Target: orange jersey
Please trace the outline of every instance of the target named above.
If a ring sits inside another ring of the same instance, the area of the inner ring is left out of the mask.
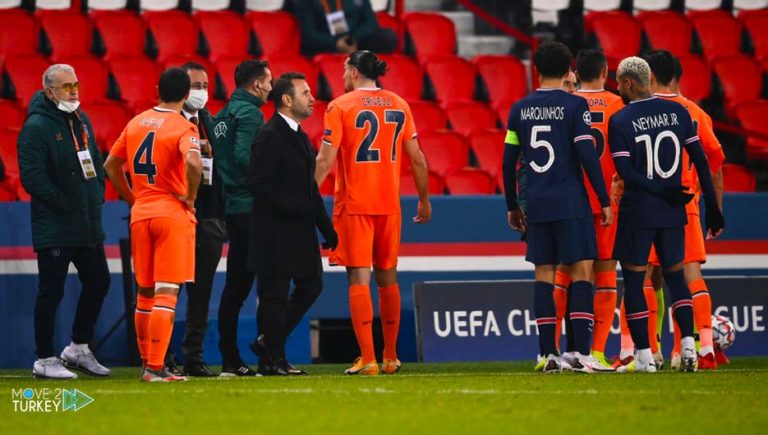
[[[186,168],[186,153],[191,150],[200,150],[197,128],[179,113],[158,108],[154,108],[143,112],[132,119],[125,128],[111,150],[111,154],[127,162],[133,190],[136,200],[131,210],[131,222],[157,217],[169,216],[187,208],[178,198],[187,194]]]
[[[591,132],[601,165],[606,188],[610,189],[612,176],[616,172],[608,141],[608,128],[610,117],[624,106],[620,97],[608,91],[579,90],[574,93],[586,99],[590,110],[591,118]],[[592,188],[587,188],[591,207],[595,214],[601,213],[601,206],[596,194]],[[588,179],[585,174],[584,180],[585,186],[591,186]],[[617,209],[617,206],[611,201],[612,208]]]
[[[399,184],[403,142],[417,137],[416,130],[410,108],[404,100],[392,92],[381,89],[358,89],[333,100],[329,105],[324,118],[323,145],[338,148],[338,162],[334,204],[334,214],[392,215],[400,213]]]
[[[711,118],[706,112],[693,102],[681,96],[674,94],[656,94],[656,96],[676,102],[684,106],[690,114],[700,140],[701,145],[706,156],[710,170],[713,173],[719,170],[725,159],[725,157],[722,147],[714,133]],[[682,159],[683,166],[682,179],[682,184],[689,187],[696,197],[686,205],[686,214],[699,215],[699,198],[701,191],[697,174],[689,157],[687,152],[683,152]]]

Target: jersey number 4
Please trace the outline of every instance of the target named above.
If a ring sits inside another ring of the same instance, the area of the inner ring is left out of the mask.
[[[138,175],[146,175],[148,184],[155,184],[154,176],[158,173],[155,165],[152,160],[152,154],[155,135],[155,131],[150,131],[141,143],[134,156],[133,165],[134,173]]]
[[[373,112],[369,110],[364,110],[359,112],[355,122],[355,127],[359,129],[365,129],[367,123],[369,126],[369,131],[359,146],[357,152],[355,161],[358,163],[376,163],[381,161],[379,150],[371,148],[376,140],[378,133],[380,124],[377,115]],[[392,140],[391,157],[391,162],[396,162],[396,147],[397,139],[401,132],[405,121],[405,115],[403,111],[397,110],[385,110],[385,123],[396,124],[395,133]]]

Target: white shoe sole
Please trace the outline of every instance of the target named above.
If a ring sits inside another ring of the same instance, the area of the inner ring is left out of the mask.
[[[61,359],[63,366],[69,370],[75,370],[90,376],[99,377],[105,377],[110,376],[111,372],[104,374],[94,372],[84,367],[77,364],[64,359]]]

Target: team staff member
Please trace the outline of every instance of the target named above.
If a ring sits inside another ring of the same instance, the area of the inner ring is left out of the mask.
[[[131,207],[131,248],[138,290],[135,319],[138,345],[145,367],[140,380],[147,382],[162,382],[183,381],[187,378],[169,373],[163,364],[172,333],[179,287],[182,283],[193,281],[195,274],[194,248],[195,244],[195,228],[194,205],[202,173],[198,129],[180,114],[190,90],[190,78],[182,68],[170,68],[161,74],[158,85],[160,104],[136,116],[129,122],[112,148],[104,166],[114,186]],[[121,167],[127,161],[132,190]]]
[[[79,109],[78,80],[73,67],[63,64],[55,64],[47,68],[42,77],[43,90],[37,92],[31,100],[28,117],[18,139],[18,154],[21,183],[31,196],[31,208],[33,247],[37,256],[39,280],[34,317],[37,361],[33,364],[33,376],[60,379],[73,379],[78,377],[64,367],[76,369],[91,375],[106,376],[111,372],[96,360],[88,345],[93,336],[95,325],[110,284],[110,277],[103,245],[104,237],[101,220],[105,178],[102,166],[102,160],[88,116]],[[72,342],[62,352],[59,359],[55,356],[53,341],[55,314],[62,297],[70,262],[76,267],[82,288],[72,330]]]

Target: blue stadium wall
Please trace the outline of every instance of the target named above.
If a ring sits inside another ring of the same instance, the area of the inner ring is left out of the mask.
[[[433,221],[427,225],[416,225],[409,223],[416,210],[415,198],[403,199],[403,243],[399,268],[403,313],[399,346],[401,359],[411,361],[417,360],[416,325],[414,315],[413,284],[426,281],[460,281],[533,279],[532,266],[523,260],[524,248],[517,234],[507,228],[504,200],[501,196],[466,197],[433,197]],[[37,264],[31,247],[30,210],[29,203],[0,203],[0,325],[0,368],[29,367],[35,358],[34,349],[33,313],[37,284]],[[708,242],[709,260],[704,267],[705,276],[768,276],[768,194],[727,194],[725,200],[727,227],[725,234],[716,241]],[[118,241],[127,236],[127,207],[121,202],[104,204],[104,225],[107,236],[106,245],[112,279],[111,287],[98,322],[95,339],[100,340],[115,324],[117,329],[97,350],[98,357],[110,365],[126,364],[129,358],[124,322],[119,322],[124,314],[123,291]],[[310,362],[310,319],[342,319],[349,318],[346,277],[341,269],[328,267],[326,262],[325,287],[323,293],[289,341],[289,358],[300,363]],[[80,289],[74,269],[70,271],[56,321],[55,345],[57,350],[69,343],[71,326]],[[221,363],[217,347],[216,318],[226,267],[222,260],[216,277],[210,311],[211,322],[206,340],[206,358],[210,364]],[[240,312],[239,343],[242,355],[247,362],[255,362],[246,345],[255,335],[256,296],[253,292]],[[765,339],[765,318],[762,304],[744,312],[752,317],[741,322]],[[738,339],[730,355],[767,355],[768,348],[751,341],[740,346]],[[187,296],[182,294],[178,306],[174,346],[179,349]],[[536,353],[535,345],[509,354],[511,358],[529,358]],[[611,336],[607,353],[615,351],[618,346],[618,336]],[[738,316],[739,307],[734,306],[733,310]],[[765,287],[758,291],[768,292]]]

